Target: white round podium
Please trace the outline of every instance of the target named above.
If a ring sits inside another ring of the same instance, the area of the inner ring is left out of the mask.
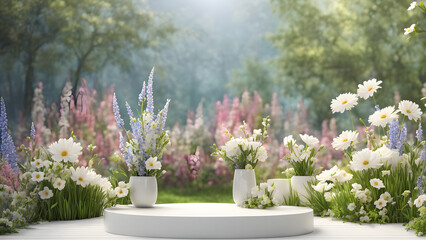
[[[249,209],[237,207],[235,204],[211,203],[183,203],[179,204],[158,204],[151,208],[136,208],[131,205],[122,205],[106,209],[104,213],[104,219],[106,231],[110,233],[131,236],[165,238],[259,238],[291,236],[305,234],[312,232],[314,228],[313,223],[313,210],[309,208],[288,206],[283,206],[266,209]]]

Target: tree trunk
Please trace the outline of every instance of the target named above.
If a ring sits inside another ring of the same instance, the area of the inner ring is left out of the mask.
[[[33,64],[34,58],[33,54],[29,54],[29,56],[27,64],[27,69],[25,77],[25,86],[24,103],[23,101],[24,107],[23,118],[27,123],[31,114],[32,104],[34,93],[33,85],[35,81],[34,70]]]

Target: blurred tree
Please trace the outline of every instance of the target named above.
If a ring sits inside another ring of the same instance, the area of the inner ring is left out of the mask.
[[[159,14],[155,14],[146,8],[142,8],[139,2],[132,0],[87,0],[83,1],[77,0],[68,0],[64,1],[54,1],[51,8],[69,22],[61,31],[60,40],[71,53],[74,57],[75,67],[73,70],[73,89],[76,90],[82,73],[88,73],[97,72],[103,69],[107,64],[111,64],[128,67],[133,63],[129,55],[133,52],[143,49],[153,49],[161,42],[165,43],[176,30],[173,25],[164,19],[160,19]]]
[[[383,88],[378,96],[378,101],[384,104],[393,104],[393,94],[397,89],[405,99],[418,100],[420,96],[421,80],[425,81],[424,71],[425,57],[423,50],[426,43],[426,39],[415,39],[409,47],[403,35],[403,28],[409,26],[414,20],[412,12],[407,12],[409,1],[362,0],[358,1],[344,0],[323,1],[301,0],[291,0],[283,1],[273,0],[272,3],[281,20],[281,24],[276,33],[269,38],[281,53],[274,61],[279,74],[278,82],[284,86],[283,92],[290,94],[299,93],[311,100],[317,119],[331,118],[329,107],[331,99],[336,97],[339,93],[356,91],[357,84],[374,77],[383,81]]]
[[[0,54],[5,56],[5,62],[10,61],[10,58],[22,61],[25,69],[24,98],[24,118],[26,119],[30,114],[33,96],[33,88],[35,80],[35,70],[34,65],[37,60],[39,52],[42,48],[56,39],[60,30],[65,23],[63,18],[59,17],[53,12],[49,10],[51,1],[45,0],[3,0],[0,4]]]

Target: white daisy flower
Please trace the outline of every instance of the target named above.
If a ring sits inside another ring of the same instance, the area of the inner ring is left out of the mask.
[[[52,143],[49,147],[49,151],[52,155],[52,159],[55,161],[73,162],[77,160],[78,160],[79,154],[80,156],[82,152],[82,148],[80,144],[81,143],[74,143],[73,139],[72,138],[66,139],[61,138],[56,142]]]
[[[378,189],[385,188],[385,187],[382,180],[375,178],[373,179],[372,180],[371,178],[370,183],[373,187]]]
[[[53,195],[53,193],[46,185],[43,190],[39,192],[38,193],[41,199],[48,199],[52,197]]]
[[[390,170],[383,170],[382,172],[382,176],[390,175]]]
[[[357,141],[358,133],[357,131],[343,131],[339,136],[333,139],[332,145],[334,149],[339,150],[345,150],[350,147],[350,145],[356,142]]]
[[[32,178],[30,179],[35,182],[40,182],[44,180],[44,172],[33,172],[31,175]]]
[[[263,162],[265,162],[266,161],[268,157],[267,152],[264,146],[260,146],[257,151],[257,157],[258,161]],[[260,142],[259,144],[261,144]]]
[[[286,137],[283,139],[284,146],[287,147],[288,147],[290,143],[294,146],[296,144],[296,140],[294,139],[292,135],[290,135]]]
[[[415,1],[413,1],[410,5],[408,9],[406,10],[410,11],[414,9],[415,9],[416,5],[417,7],[417,2]]]
[[[404,35],[407,35],[415,31],[415,28],[416,24],[412,24],[409,28],[404,28]]]
[[[333,183],[320,182],[316,185],[312,185],[312,188],[318,192],[322,193],[330,190],[334,185]]]
[[[375,205],[377,209],[381,209],[385,207],[387,204],[387,202],[380,198],[381,199],[379,199],[374,202],[374,206]]]
[[[360,221],[363,222],[369,222],[370,220],[371,219],[367,216],[362,216],[361,218],[360,216]]]
[[[392,122],[393,120],[398,118],[398,116],[396,112],[395,113],[395,109],[393,106],[389,106],[378,111],[369,116],[368,120],[372,125],[377,126],[384,127],[388,124]]]
[[[319,140],[315,137],[305,134],[301,135],[300,133],[299,135],[303,142],[305,142],[308,146],[313,148],[318,146],[319,142]]]
[[[380,86],[379,85],[383,82],[381,81],[377,81],[374,77],[373,79],[366,81],[363,82],[363,84],[360,84],[359,83],[357,92],[358,96],[364,99],[368,99],[369,97],[373,96],[375,92],[377,92],[378,89],[382,87]]]
[[[350,166],[352,170],[359,171],[364,170],[372,168],[376,169],[380,167],[382,164],[379,159],[379,154],[367,148],[364,149],[353,154],[353,159],[350,163]]]
[[[71,172],[71,179],[76,182],[77,185],[82,185],[80,186],[85,187],[89,184],[90,184],[90,180],[88,174],[88,169],[84,167],[78,167],[75,169],[72,167],[70,168]]]
[[[390,149],[385,145],[384,145],[376,150],[380,155],[380,161],[385,165],[390,166],[393,168],[397,167],[399,165],[401,158],[398,150],[394,149]]]
[[[380,199],[382,199],[387,202],[391,202],[393,199],[390,194],[391,193],[386,192],[380,195]]]
[[[32,167],[36,168],[40,168],[44,166],[43,161],[40,159],[35,159],[34,162],[31,163]]]
[[[355,203],[351,203],[349,204],[348,205],[348,210],[353,211],[354,211],[356,207]]]
[[[424,194],[420,195],[417,199],[415,199],[414,203],[417,208],[420,208],[422,206],[426,199],[426,195]]]
[[[66,181],[59,178],[57,178],[53,184],[53,187],[59,190],[61,190],[65,187]]]
[[[330,108],[331,106],[332,113],[334,113],[338,112],[342,113],[346,110],[350,110],[355,106],[358,104],[358,98],[356,94],[349,93],[346,93],[339,95],[337,98],[332,100],[331,104]]]
[[[381,211],[380,210],[378,214],[383,217],[386,215],[387,211],[386,207],[385,209],[384,207]]]
[[[344,170],[340,170],[336,173],[335,177],[337,181],[341,183],[346,182],[352,179],[353,175],[349,173],[348,173]]]
[[[319,175],[316,176],[317,180],[325,182],[326,181],[330,181],[334,182],[337,180],[334,177],[335,175],[339,170],[337,166],[333,166],[331,169],[322,171]]]
[[[401,195],[405,197],[406,197],[412,192],[409,190],[405,190]]]
[[[123,188],[119,186],[115,188],[114,191],[117,197],[119,198],[126,197],[128,194],[128,190],[127,188]]]
[[[252,165],[248,164],[245,166],[245,169],[249,170],[253,169]]]
[[[422,111],[420,110],[419,105],[413,102],[406,100],[404,100],[399,103],[399,111],[403,114],[407,116],[409,120],[413,120],[416,121],[420,119],[422,115]]]
[[[146,159],[145,165],[146,163],[146,169],[149,170],[160,170],[162,166],[161,163],[162,162],[157,161],[157,157],[150,157],[147,161]]]

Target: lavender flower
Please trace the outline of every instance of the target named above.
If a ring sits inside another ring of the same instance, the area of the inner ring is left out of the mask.
[[[147,108],[148,112],[152,115],[154,115],[154,111],[153,94],[153,81],[154,67],[153,67],[151,72],[149,76],[148,82],[147,93]]]
[[[417,184],[416,186],[418,189],[418,196],[422,195],[423,193],[424,195],[424,190],[421,184],[422,177],[420,175],[417,180]]]
[[[419,142],[422,142],[423,140],[423,132],[421,124],[421,121],[419,121],[418,131],[417,129],[416,133],[416,137]]]
[[[397,148],[399,151],[401,155],[402,152],[404,147],[405,141],[405,139],[407,135],[407,130],[405,124],[404,124],[399,136],[398,145],[397,143]]]
[[[34,124],[32,121],[31,128],[31,138],[35,139],[34,138],[36,134],[36,131],[34,125]]]
[[[18,166],[17,164],[18,160],[15,146],[12,137],[9,135],[7,125],[8,121],[7,116],[5,104],[3,98],[1,98],[0,103],[0,137],[1,143],[0,148],[0,152],[3,158],[8,160],[8,162],[11,166],[14,171],[17,172],[18,170]]]
[[[127,101],[125,105],[126,105],[127,112],[131,120],[132,118],[133,120],[134,116],[133,111],[131,109],[129,104],[128,103]]]
[[[161,130],[164,131],[167,118],[168,111],[168,107],[170,102],[170,99],[168,99],[164,107],[163,112],[161,127]]]
[[[142,104],[144,100],[145,94],[145,90],[146,86],[144,81],[143,84],[143,86],[140,94],[139,95],[139,103]]]
[[[394,119],[389,125],[390,129],[389,130],[389,144],[386,146],[391,149],[396,149],[398,148],[399,136],[399,129],[400,131],[398,120]]]
[[[121,119],[120,111],[117,101],[117,99],[115,94],[114,92],[113,101],[113,110],[116,121],[119,128],[122,129],[124,128],[124,122],[122,118]]]

